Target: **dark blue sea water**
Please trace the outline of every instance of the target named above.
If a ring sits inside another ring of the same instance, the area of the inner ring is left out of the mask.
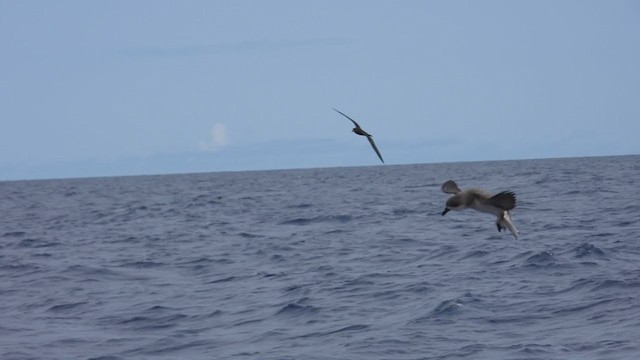
[[[0,182],[0,359],[472,359],[640,359],[640,156],[612,157],[393,166],[12,182]],[[518,205],[511,215],[522,236],[517,242],[509,233],[499,233],[491,216],[470,210],[440,215],[447,197],[439,187],[447,179],[455,179],[462,188],[479,187],[495,192],[510,189],[518,194]]]

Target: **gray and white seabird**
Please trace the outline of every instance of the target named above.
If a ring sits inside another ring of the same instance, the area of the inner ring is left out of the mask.
[[[370,144],[384,165],[384,161],[373,139],[372,135],[363,130],[357,122],[345,114],[334,108],[334,110],[353,122],[353,123],[356,127],[351,130],[355,133],[359,135],[367,137],[368,140]]]
[[[477,189],[469,189],[462,191],[453,180],[448,180],[441,186],[442,192],[454,195],[447,200],[445,209],[442,213],[443,216],[451,210],[462,210],[466,208],[470,208],[485,213],[493,214],[497,217],[496,224],[499,232],[508,228],[517,241],[519,233],[512,222],[511,216],[509,211],[515,208],[516,204],[516,197],[515,193],[508,191],[501,192],[495,195],[483,190]]]

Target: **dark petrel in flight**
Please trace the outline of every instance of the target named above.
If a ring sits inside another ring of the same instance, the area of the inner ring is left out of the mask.
[[[496,215],[496,224],[499,232],[505,229],[509,229],[517,241],[519,233],[512,221],[510,211],[516,207],[516,194],[510,191],[504,191],[495,195],[480,189],[471,189],[461,190],[454,180],[448,180],[440,187],[444,193],[453,194],[446,202],[446,206],[442,214],[443,216],[451,210],[461,210],[469,208],[485,213]]]
[[[363,130],[357,122],[345,114],[334,108],[333,107],[334,110],[345,117],[351,121],[352,121],[355,126],[356,127],[351,130],[355,133],[359,135],[367,137],[368,140],[374,150],[379,158],[382,162],[384,165],[384,161],[373,139],[372,135]]]

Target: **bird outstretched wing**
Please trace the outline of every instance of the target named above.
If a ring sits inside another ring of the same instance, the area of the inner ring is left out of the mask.
[[[338,110],[334,108],[332,109],[334,110],[348,119],[353,122],[356,128],[361,129],[362,129],[358,123],[354,120],[345,114]]]
[[[515,208],[516,204],[516,196],[514,192],[509,191],[505,191],[497,194],[493,196],[487,200],[490,204],[495,206],[504,210],[511,210]]]
[[[442,184],[441,189],[444,193],[455,194],[457,194],[461,192],[461,191],[455,181],[451,180],[449,180]]]
[[[379,158],[382,162],[384,165],[384,161],[373,139],[371,136],[367,136],[367,138],[369,142]]]

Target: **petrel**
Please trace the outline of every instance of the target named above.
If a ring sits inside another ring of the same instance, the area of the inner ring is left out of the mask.
[[[455,194],[446,201],[446,206],[442,214],[443,216],[451,210],[462,210],[466,208],[470,208],[485,213],[493,214],[497,217],[496,224],[499,232],[508,228],[517,241],[519,234],[512,221],[511,216],[509,211],[515,208],[516,204],[516,194],[510,191],[504,191],[494,195],[486,191],[478,189],[469,189],[462,191],[454,180],[448,180],[440,187],[444,193]]]
[[[384,161],[373,139],[372,135],[363,130],[357,122],[345,114],[334,108],[333,107],[334,110],[345,117],[351,121],[352,121],[355,126],[356,127],[351,130],[355,133],[359,135],[367,137],[368,140],[374,150],[379,158],[382,162],[384,165]]]

